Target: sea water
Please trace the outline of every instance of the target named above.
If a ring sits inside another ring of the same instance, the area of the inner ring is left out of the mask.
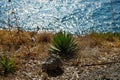
[[[39,31],[47,30],[49,31],[56,32],[60,30],[66,31],[71,33],[79,35],[80,34],[86,34],[92,32],[120,32],[120,0],[11,0],[11,2],[8,2],[8,0],[0,0],[0,28],[5,29],[10,27],[11,26],[12,28],[19,27],[25,30],[30,30],[30,31],[34,30],[39,29]]]

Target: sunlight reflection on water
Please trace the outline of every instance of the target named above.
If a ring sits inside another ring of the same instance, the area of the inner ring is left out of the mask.
[[[32,30],[39,26],[41,31],[44,29],[50,30],[55,32],[61,29],[65,31],[70,32],[74,34],[83,34],[88,33],[92,31],[106,32],[107,31],[118,31],[119,33],[120,21],[120,1],[118,0],[113,0],[113,2],[111,5],[110,0],[33,0],[12,0],[12,2],[11,3],[6,0],[1,0],[0,3],[0,25],[2,25],[2,28],[8,26],[6,26],[8,18],[10,18],[11,22],[11,25],[15,26],[15,21],[14,16],[16,15],[17,19],[18,17],[19,26],[25,29],[30,29]],[[15,12],[15,15],[11,14],[13,8]],[[115,19],[112,18],[114,17]],[[113,11],[112,9],[113,7]]]

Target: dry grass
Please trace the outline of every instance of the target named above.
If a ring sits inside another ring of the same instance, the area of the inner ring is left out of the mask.
[[[0,40],[0,44],[6,45],[10,44],[9,45],[15,44],[13,45],[17,44],[15,45],[20,45],[25,43],[30,42],[30,37],[29,32],[27,32],[19,31],[19,32],[15,30],[16,31],[14,31],[0,30],[0,37],[1,35]]]
[[[114,49],[118,50],[119,51],[120,45],[120,37],[118,33],[116,34],[118,35],[110,34],[112,33],[108,34],[110,33],[102,34],[102,32],[99,36],[98,33],[94,33],[84,36],[77,37],[76,39],[78,43],[79,50],[77,56],[78,57],[70,61],[69,61],[65,63],[69,63],[69,65],[72,65],[76,66],[81,65],[81,66],[87,64],[99,64],[109,62],[112,62],[110,61],[109,60],[109,59],[112,60],[112,58],[116,59],[114,58],[119,55],[119,52],[117,52],[114,53]]]
[[[37,58],[41,59],[45,58],[48,54],[48,46],[51,41],[51,39],[53,36],[53,34],[48,32],[49,33],[45,32],[39,33],[32,32],[28,32],[20,31],[18,34],[18,31],[12,31],[0,30],[0,49],[1,55],[3,52],[7,52],[7,51],[9,52],[9,56],[13,57],[14,56],[15,56],[20,59],[20,58],[23,59]],[[34,41],[30,38],[34,37],[35,39],[35,41]]]
[[[53,38],[53,34],[49,32],[42,32],[36,35],[36,39],[37,43],[50,43],[51,41],[52,36]]]
[[[94,41],[102,46],[109,47],[107,48],[114,47],[120,47],[120,33],[113,33],[110,32],[106,33],[94,33],[90,34],[91,37]]]
[[[53,34],[49,32],[40,32],[42,33],[31,32],[19,31],[19,32],[15,30],[14,31],[0,30],[0,51],[3,52],[10,51],[8,52],[14,55],[17,53],[18,56],[18,53],[20,57],[20,55],[23,56],[27,56],[29,55],[34,56],[36,57],[39,53],[40,55],[43,54],[44,52],[47,53],[48,53],[49,44],[51,41],[54,35],[55,34]],[[97,46],[99,47],[103,46],[107,48],[114,47],[120,47],[120,38],[119,34],[116,34],[114,35],[110,33],[104,34],[92,33],[92,34],[85,36],[79,37],[75,37],[76,40],[78,44],[79,50],[83,49],[87,47],[93,48]],[[30,38],[34,37],[35,41],[34,41]]]

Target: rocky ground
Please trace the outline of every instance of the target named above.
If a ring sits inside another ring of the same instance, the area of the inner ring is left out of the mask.
[[[63,66],[62,68],[58,68],[56,71],[50,72],[48,70],[47,74],[46,72],[42,72],[41,65],[41,64],[44,59],[41,60],[37,59],[31,59],[33,58],[27,59],[22,59],[20,67],[14,74],[11,74],[6,77],[1,76],[0,80],[119,80],[120,78],[120,48],[112,48],[108,50],[105,51],[104,48],[97,48],[99,47],[89,48],[87,47],[81,50],[80,49],[81,54],[77,56],[77,58],[67,61],[64,61]]]
[[[48,56],[47,47],[42,45],[37,45],[37,47],[34,47],[27,51],[28,47],[21,47],[24,49],[21,49],[21,48],[14,53],[16,59],[15,60],[18,67],[15,73],[9,75],[5,77],[1,75],[0,76],[0,80],[119,80],[120,78],[120,48],[114,47],[113,46],[109,47],[99,45],[88,38],[83,38],[85,39],[79,39],[80,43],[78,44],[79,48],[79,49],[78,53],[76,57],[70,60],[63,60],[63,65],[60,69],[59,66],[55,71],[51,71],[43,72],[41,68],[42,64],[42,63]],[[42,53],[37,53],[40,52]],[[110,44],[112,44],[111,42]]]

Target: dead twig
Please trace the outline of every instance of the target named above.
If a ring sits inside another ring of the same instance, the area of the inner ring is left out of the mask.
[[[94,66],[105,65],[113,64],[120,63],[120,61],[117,61],[113,62],[109,62],[96,64],[89,64],[81,65],[81,67],[92,66]]]

